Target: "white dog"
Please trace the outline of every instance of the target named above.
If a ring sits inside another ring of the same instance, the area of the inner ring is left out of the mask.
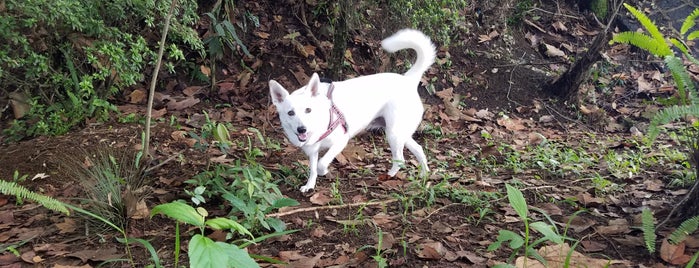
[[[435,47],[427,36],[417,30],[405,29],[382,41],[382,47],[389,52],[410,48],[417,52],[417,61],[404,75],[393,73],[382,73],[355,78],[339,82],[322,83],[315,72],[307,85],[295,91],[291,94],[275,80],[269,80],[270,93],[272,100],[279,114],[281,124],[289,141],[302,149],[309,158],[310,172],[307,183],[299,189],[304,192],[314,189],[318,175],[325,176],[328,172],[328,167],[331,162],[345,147],[350,139],[360,132],[368,128],[384,128],[392,154],[393,164],[387,175],[394,176],[404,162],[403,150],[405,146],[417,157],[423,177],[429,170],[425,154],[422,148],[412,137],[421,121],[424,110],[417,88],[423,74],[435,61],[436,54]],[[325,155],[319,160],[320,149],[328,149]]]

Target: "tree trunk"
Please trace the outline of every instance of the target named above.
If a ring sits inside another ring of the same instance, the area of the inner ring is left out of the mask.
[[[339,5],[334,11],[336,20],[334,24],[333,44],[333,48],[331,53],[329,65],[330,68],[328,76],[335,81],[344,80],[343,73],[345,51],[347,47],[347,42],[349,33],[349,29],[347,21],[349,12],[350,4],[351,1],[339,1],[335,4]]]
[[[600,53],[609,39],[606,31],[601,31],[595,38],[589,49],[584,53],[578,57],[574,64],[563,74],[546,85],[545,89],[554,94],[568,100],[573,100],[577,95],[578,90],[580,86],[588,76],[592,65],[601,59],[601,55]]]

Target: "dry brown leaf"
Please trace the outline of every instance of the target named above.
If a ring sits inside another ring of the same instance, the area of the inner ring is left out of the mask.
[[[561,50],[554,46],[544,43],[542,43],[544,48],[544,54],[550,57],[561,57],[567,59],[567,55]]]
[[[201,99],[190,97],[189,97],[179,101],[174,101],[168,102],[167,107],[168,110],[178,111],[181,110],[191,107],[199,103]]]
[[[64,218],[64,221],[60,223],[56,223],[56,227],[59,229],[59,233],[62,234],[71,233],[75,231],[77,227],[75,221],[70,218]]]
[[[65,255],[78,258],[83,262],[93,261],[97,261],[97,262],[122,258],[124,254],[117,253],[117,249],[113,247],[109,248],[90,249],[78,251]]]
[[[560,21],[557,21],[552,24],[552,25],[554,29],[560,32],[567,32],[568,30],[568,29],[564,24],[564,23]]]
[[[136,203],[135,211],[131,217],[133,219],[144,219],[149,217],[150,215],[150,211],[145,201],[146,200],[141,200]]]
[[[502,126],[511,131],[520,131],[526,129],[521,119],[515,119],[505,116],[503,116],[497,120],[498,125]]]
[[[692,257],[686,254],[685,253],[685,244],[686,243],[682,242],[676,245],[671,244],[667,239],[663,239],[660,250],[660,255],[663,260],[674,265],[682,265],[688,262]]]
[[[133,104],[136,104],[144,102],[146,99],[147,95],[145,91],[141,89],[136,89],[129,94],[129,102]]]
[[[319,206],[327,205],[331,200],[332,202],[332,198],[326,195],[325,193],[321,192],[317,192],[311,196],[309,200],[312,203],[316,205],[321,205]]]
[[[208,77],[210,77],[211,73],[211,69],[208,66],[204,65],[200,65],[200,69],[201,73]]]
[[[534,259],[530,259],[522,257],[517,258],[515,262],[515,267],[528,268],[562,267],[609,267],[609,265],[617,264],[624,265],[631,265],[626,261],[603,259],[598,259],[586,256],[576,251],[572,251],[569,245],[565,244],[545,246],[538,250],[538,253],[547,261],[546,265]]]
[[[646,80],[643,76],[639,76],[637,79],[637,84],[638,92],[653,92],[655,91],[654,88],[651,83]]]
[[[419,246],[420,250],[417,253],[418,258],[430,260],[440,260],[447,250],[444,247],[441,242],[428,242],[426,243],[421,243]]]
[[[203,88],[202,86],[189,86],[191,87],[187,87],[183,90],[183,94],[186,96],[190,97],[201,92]]]
[[[255,31],[254,34],[259,37],[263,39],[267,39],[269,38],[270,34],[265,32]]]
[[[488,34],[486,35],[479,35],[479,43],[482,43],[487,42],[492,40],[500,35],[495,29]]]

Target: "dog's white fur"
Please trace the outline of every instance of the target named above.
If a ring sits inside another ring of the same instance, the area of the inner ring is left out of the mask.
[[[393,164],[387,175],[394,176],[399,170],[404,161],[403,151],[405,146],[418,159],[423,177],[429,170],[423,148],[411,137],[421,122],[424,109],[417,88],[423,74],[434,63],[436,55],[435,47],[427,36],[416,30],[404,29],[383,40],[382,47],[389,52],[410,48],[417,52],[417,61],[404,75],[393,73],[382,73],[355,78],[339,82],[333,82],[334,88],[330,99],[327,95],[330,84],[321,82],[317,74],[313,74],[308,84],[290,94],[287,90],[274,80],[269,80],[270,96],[278,111],[281,124],[288,139],[292,144],[301,148],[309,158],[310,173],[307,183],[299,190],[306,192],[314,188],[318,174],[324,177],[328,172],[328,167],[331,162],[344,148],[350,139],[360,132],[368,128],[383,127],[392,152]],[[336,127],[325,139],[319,140],[329,127],[332,102],[343,113],[348,127],[347,131],[341,126]],[[325,155],[319,160],[320,149],[328,149]]]

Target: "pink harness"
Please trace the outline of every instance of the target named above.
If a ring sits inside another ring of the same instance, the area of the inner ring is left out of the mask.
[[[318,139],[318,142],[322,140],[331,134],[334,130],[336,128],[341,125],[346,133],[348,132],[348,128],[347,123],[344,116],[340,110],[336,106],[332,100],[332,93],[335,85],[331,83],[328,90],[327,97],[331,101],[330,116],[330,120],[328,128],[324,134]],[[334,115],[337,115],[337,119],[333,119]]]

